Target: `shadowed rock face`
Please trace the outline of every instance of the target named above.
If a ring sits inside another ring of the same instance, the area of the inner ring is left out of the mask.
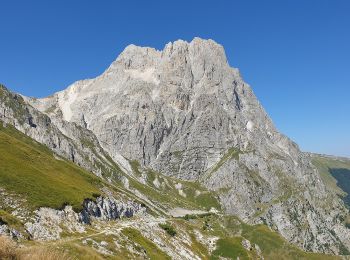
[[[91,224],[91,218],[95,218],[103,220],[112,220],[119,219],[123,217],[131,217],[137,214],[141,214],[145,212],[147,208],[143,208],[139,203],[129,201],[127,202],[122,202],[115,199],[111,197],[112,198],[97,197],[96,202],[89,200],[85,200],[83,204],[83,209],[79,217],[81,222],[85,224]]]
[[[308,250],[339,253],[342,246],[350,248],[350,236],[340,220],[346,213],[345,207],[335,194],[326,191],[317,171],[306,156],[300,152],[296,144],[277,131],[250,88],[242,79],[237,69],[231,68],[227,62],[223,47],[213,41],[196,38],[189,43],[181,40],[167,44],[162,51],[129,45],[102,75],[96,78],[77,82],[50,97],[42,99],[25,99],[34,107],[50,116],[53,122],[67,122],[75,123],[93,132],[104,149],[116,160],[122,155],[126,158],[139,161],[143,166],[152,168],[164,174],[183,179],[199,181],[207,187],[218,192],[222,206],[228,214],[235,214],[248,223],[265,223],[277,230],[290,241]]]
[[[338,186],[344,191],[348,194],[345,198],[344,196],[344,201],[350,208],[350,170],[345,168],[332,168],[331,167],[330,172],[332,175],[337,181]]]

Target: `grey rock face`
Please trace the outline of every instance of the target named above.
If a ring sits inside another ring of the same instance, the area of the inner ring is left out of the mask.
[[[27,231],[34,240],[56,240],[60,238],[60,234],[64,231],[68,232],[81,233],[85,232],[84,224],[91,224],[92,219],[106,221],[119,219],[123,217],[131,217],[137,215],[145,214],[146,209],[136,202],[130,201],[125,201],[117,200],[112,197],[101,197],[96,198],[96,202],[89,200],[84,201],[83,206],[83,210],[79,213],[74,212],[71,206],[67,206],[62,210],[57,210],[49,208],[41,208],[35,212],[35,216],[32,220],[28,221],[25,225]],[[0,227],[0,233],[1,231],[1,226]]]
[[[123,217],[127,217],[128,218],[137,215],[145,213],[146,209],[139,204],[138,203],[129,201],[125,203],[118,201],[111,197],[97,197],[96,202],[89,200],[85,200],[83,204],[83,209],[80,215],[80,221],[86,224],[90,224],[92,218],[103,220],[114,220],[119,219]]]
[[[243,239],[241,243],[244,248],[249,251],[252,250],[252,246],[249,240],[245,239]]]
[[[213,41],[196,38],[191,42],[179,41],[167,44],[162,51],[129,45],[102,75],[94,79],[76,82],[65,90],[43,99],[25,99],[34,107],[49,116],[62,131],[73,124],[90,131],[95,135],[103,148],[117,161],[120,155],[131,160],[138,160],[144,167],[150,167],[167,175],[183,179],[199,181],[210,189],[218,193],[222,204],[227,213],[236,215],[248,223],[265,223],[277,230],[288,240],[307,250],[340,253],[343,247],[350,249],[349,230],[342,225],[340,220],[347,214],[347,210],[337,196],[327,191],[317,171],[307,156],[300,152],[298,146],[286,137],[278,132],[250,88],[242,79],[237,69],[231,68],[227,62],[223,47]]]
[[[18,240],[23,238],[22,234],[20,232],[13,228],[9,228],[6,224],[1,223],[1,220],[0,222],[0,235],[3,235],[11,237],[13,239]]]
[[[75,83],[65,90],[45,99],[28,100],[34,107],[49,115],[61,115],[66,121],[73,122],[89,129],[97,136],[100,142],[112,156],[121,153],[125,158],[139,160],[144,166],[151,166],[169,175],[196,180],[207,170],[216,163],[229,148],[235,147],[243,151],[256,148],[284,153],[299,154],[296,146],[276,131],[272,123],[256,99],[249,86],[243,82],[237,69],[233,69],[228,65],[223,48],[211,40],[207,41],[196,38],[190,43],[179,41],[168,44],[163,51],[129,45],[114,63],[100,76],[95,79],[82,81]]]
[[[74,212],[71,206],[67,206],[62,210],[57,210],[49,208],[41,208],[37,210],[35,216],[32,220],[25,223],[26,230],[34,240],[56,240],[60,238],[60,234],[65,230],[68,232],[76,232],[81,233],[85,232],[85,228],[79,221],[78,214]]]
[[[0,122],[13,126],[17,129],[40,143],[44,144],[54,152],[62,157],[72,161],[78,165],[100,176],[102,171],[113,173],[112,167],[110,167],[110,163],[106,157],[104,152],[94,134],[86,128],[81,127],[75,123],[71,123],[63,120],[58,117],[50,117],[36,109],[26,102],[27,98],[10,92],[4,87],[0,85]],[[103,170],[99,165],[103,165]]]
[[[4,235],[8,234],[9,231],[8,226],[2,223],[0,223],[0,235]]]

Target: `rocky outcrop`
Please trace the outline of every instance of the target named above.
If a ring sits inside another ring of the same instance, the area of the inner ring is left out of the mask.
[[[86,200],[83,203],[83,210],[79,213],[74,212],[71,206],[67,206],[62,210],[57,210],[49,208],[41,208],[35,212],[35,217],[33,217],[31,221],[28,221],[25,225],[27,231],[33,240],[56,240],[60,238],[62,232],[75,233],[81,233],[85,232],[84,224],[91,224],[92,219],[104,221],[107,221],[119,219],[125,217],[129,218],[138,215],[145,214],[146,208],[135,202],[129,201],[119,201],[112,197],[98,197],[96,201]]]
[[[62,210],[57,210],[49,208],[41,208],[35,212],[35,217],[30,221],[25,224],[26,230],[30,235],[32,239],[37,240],[56,240],[60,238],[60,234],[64,231],[81,233],[85,232],[85,228],[79,221],[79,215],[73,211],[72,206],[67,206]]]
[[[48,116],[62,132],[71,133],[70,127],[74,125],[84,130],[77,134],[93,133],[101,145],[115,161],[125,158],[139,161],[142,166],[152,168],[166,175],[188,180],[199,181],[208,188],[218,193],[222,205],[228,214],[235,214],[248,223],[265,223],[277,230],[288,240],[307,250],[335,253],[340,253],[349,248],[349,231],[341,223],[342,218],[348,213],[341,200],[330,191],[326,190],[317,170],[306,156],[301,152],[296,144],[277,131],[272,122],[256,98],[250,86],[243,81],[238,70],[229,66],[223,47],[213,41],[196,38],[189,43],[181,40],[167,44],[162,51],[129,45],[102,75],[94,79],[76,82],[64,90],[44,99],[33,99],[25,98],[26,102]],[[27,117],[27,125],[32,128],[39,124]]]
[[[85,224],[90,224],[92,219],[97,219],[106,221],[119,219],[123,217],[129,218],[137,215],[145,213],[146,209],[145,207],[142,207],[142,205],[135,202],[129,201],[125,203],[118,201],[113,198],[109,197],[98,197],[95,201],[89,200],[85,200],[83,204],[83,209],[79,217],[81,222]]]
[[[0,221],[0,235],[3,235],[8,236],[15,240],[23,239],[24,238],[23,234],[16,229],[8,226]]]

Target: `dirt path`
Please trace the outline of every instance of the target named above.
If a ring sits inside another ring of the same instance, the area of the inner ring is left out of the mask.
[[[209,213],[207,211],[197,210],[192,210],[181,208],[174,208],[168,212],[168,214],[174,217],[183,217],[187,215],[196,215]]]

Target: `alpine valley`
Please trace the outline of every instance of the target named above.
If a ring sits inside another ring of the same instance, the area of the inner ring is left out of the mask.
[[[76,82],[64,90],[45,98],[32,98],[13,93],[4,86],[0,86],[0,232],[0,243],[7,244],[14,259],[45,259],[36,257],[44,251],[51,253],[51,259],[299,259],[341,259],[350,254],[350,197],[350,159],[301,152],[296,144],[277,130],[250,88],[243,80],[238,70],[229,66],[223,47],[214,41],[195,38],[190,43],[180,40],[167,44],[163,50],[129,45],[101,76]]]

